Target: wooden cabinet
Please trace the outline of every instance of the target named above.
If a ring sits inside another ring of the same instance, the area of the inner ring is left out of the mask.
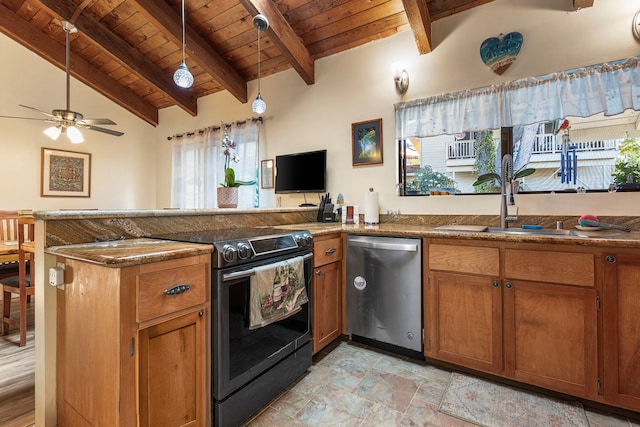
[[[616,251],[604,251],[602,262],[603,270],[603,299],[602,303],[603,321],[603,350],[604,364],[603,387],[605,400],[609,403],[640,412],[640,255],[637,250],[633,252]]]
[[[503,294],[504,308],[504,327],[505,373],[508,377],[527,383],[578,396],[593,398],[597,397],[597,326],[596,293],[595,289],[576,288],[537,282],[507,281],[504,286]]]
[[[595,286],[595,254],[586,249],[528,244],[487,243],[434,240],[428,245],[428,285],[425,304],[427,316],[424,324],[430,324],[426,356],[566,393],[589,398],[597,398],[597,294]]]
[[[427,356],[476,369],[498,374],[502,373],[502,306],[500,285],[498,281],[499,267],[499,250],[494,247],[468,246],[434,243],[428,246],[428,264],[431,271],[428,281],[427,301],[432,303],[432,309],[424,312],[432,312],[431,319],[425,319],[428,333],[425,346]]]
[[[342,320],[342,240],[340,234],[315,237],[314,246],[314,274],[313,297],[313,323],[312,327],[313,337],[313,350],[314,354],[340,336]]]
[[[520,381],[574,395],[592,398],[597,398],[597,294],[595,288],[595,257],[593,253],[551,249],[528,246],[524,248],[505,247],[504,252],[504,284],[503,291],[504,325],[505,375]]]
[[[202,398],[206,395],[205,384],[201,379],[205,377],[205,357],[204,338],[205,334],[204,309],[174,319],[168,320],[141,330],[139,335],[140,345],[139,353],[140,373],[140,426],[189,426],[204,425],[205,413]]]
[[[68,259],[58,259],[65,264],[65,275],[68,279],[63,289],[58,288],[57,351],[57,388],[58,424],[77,426],[206,426],[209,419],[209,375],[208,322],[210,267],[209,254],[129,267],[114,268]]]

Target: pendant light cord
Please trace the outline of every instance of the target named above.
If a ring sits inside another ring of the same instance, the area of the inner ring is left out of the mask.
[[[185,40],[186,36],[185,25],[185,0],[182,0],[182,62],[185,63]]]
[[[260,43],[261,31],[259,27],[258,29],[258,95],[260,95],[260,80],[261,72]]]

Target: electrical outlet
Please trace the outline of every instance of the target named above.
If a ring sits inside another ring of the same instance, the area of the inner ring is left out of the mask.
[[[52,286],[59,286],[64,284],[64,269],[59,267],[51,267],[49,270],[49,284]]]

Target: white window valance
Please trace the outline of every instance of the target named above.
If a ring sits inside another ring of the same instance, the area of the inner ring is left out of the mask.
[[[396,137],[401,140],[410,137],[424,137],[530,124],[561,119],[571,116],[588,117],[594,114],[617,115],[628,109],[640,110],[640,74],[639,57],[627,59],[536,77],[522,79],[486,87],[451,93],[395,104],[396,124]]]

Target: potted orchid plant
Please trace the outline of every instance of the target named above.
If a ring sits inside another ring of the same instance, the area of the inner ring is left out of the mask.
[[[235,179],[235,172],[232,166],[232,162],[238,163],[240,160],[239,156],[234,152],[237,146],[236,142],[230,139],[228,131],[228,126],[223,124],[223,131],[224,133],[221,144],[224,149],[224,181],[220,183],[220,186],[217,190],[218,194],[218,207],[223,208],[233,208],[237,207],[238,199],[238,188],[242,185],[253,185],[256,181],[240,181]]]

